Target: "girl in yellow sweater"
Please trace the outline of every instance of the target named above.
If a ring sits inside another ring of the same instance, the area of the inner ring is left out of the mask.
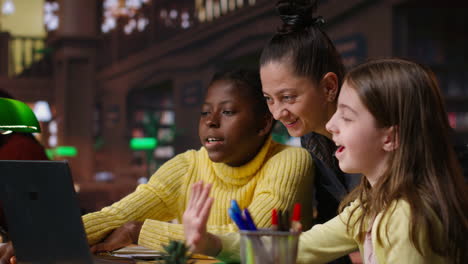
[[[314,227],[300,236],[298,263],[323,263],[353,251],[359,248],[365,264],[406,263],[418,264],[429,263],[465,263],[468,256],[467,250],[468,206],[466,185],[449,138],[449,125],[442,97],[433,73],[416,63],[397,59],[382,59],[368,62],[350,71],[346,77],[338,99],[338,109],[326,125],[338,147],[336,154],[341,170],[350,173],[360,173],[364,176],[360,185],[343,201],[340,215],[325,223]],[[194,195],[184,217],[187,241],[194,251],[218,256],[222,258],[239,259],[239,236],[234,234],[214,236],[206,232],[204,222],[214,198],[208,198],[209,186],[203,188],[198,183],[194,188]]]
[[[227,213],[227,204],[232,199],[236,199],[242,207],[248,207],[253,217],[260,227],[270,227],[270,222],[266,214],[273,208],[290,209],[295,202],[308,204],[304,224],[310,226],[312,221],[312,210],[310,190],[313,184],[313,164],[309,154],[304,149],[282,145],[272,141],[270,137],[273,119],[263,98],[258,72],[242,71],[232,71],[216,75],[208,87],[202,108],[199,123],[199,137],[203,147],[198,150],[190,150],[171,159],[155,172],[147,184],[140,185],[134,192],[116,203],[97,212],[85,215],[83,219],[89,243],[93,246],[91,251],[104,251],[116,249],[131,243],[135,243],[155,249],[160,249],[171,240],[184,240],[183,225],[167,222],[175,218],[182,222],[182,216],[189,199],[188,194],[191,184],[201,180],[212,183],[217,189],[213,194],[217,199],[213,206],[213,212],[208,221],[208,229],[215,233],[233,232],[237,230],[231,222]]]

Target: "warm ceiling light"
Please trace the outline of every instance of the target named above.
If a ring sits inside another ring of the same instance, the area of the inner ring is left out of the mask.
[[[3,3],[2,8],[2,14],[7,15],[13,14],[15,11],[15,7],[12,1],[13,0],[7,0]]]

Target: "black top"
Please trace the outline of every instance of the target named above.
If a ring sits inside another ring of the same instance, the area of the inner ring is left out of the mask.
[[[345,195],[348,194],[349,190],[354,187],[361,177],[357,175],[346,174],[340,170],[337,159],[333,155],[337,148],[333,141],[322,135],[315,133],[310,133],[301,137],[301,145],[308,150],[314,160],[315,168],[315,179],[314,183],[315,191],[315,197],[317,204],[317,211],[318,215],[316,221],[318,223],[324,223],[337,215],[338,207],[340,202]]]

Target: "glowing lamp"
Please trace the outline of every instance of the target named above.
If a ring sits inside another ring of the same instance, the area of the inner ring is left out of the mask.
[[[22,102],[17,100],[5,98],[0,98],[0,134],[7,134],[13,132],[37,133],[41,132],[40,126],[38,121],[34,113],[29,106]]]

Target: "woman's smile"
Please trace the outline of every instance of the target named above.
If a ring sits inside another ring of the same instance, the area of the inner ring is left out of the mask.
[[[299,123],[299,121],[298,123],[299,119],[297,119],[295,120],[291,122],[292,121],[286,122],[281,122],[283,123],[285,127],[290,128],[294,127],[295,126]]]

